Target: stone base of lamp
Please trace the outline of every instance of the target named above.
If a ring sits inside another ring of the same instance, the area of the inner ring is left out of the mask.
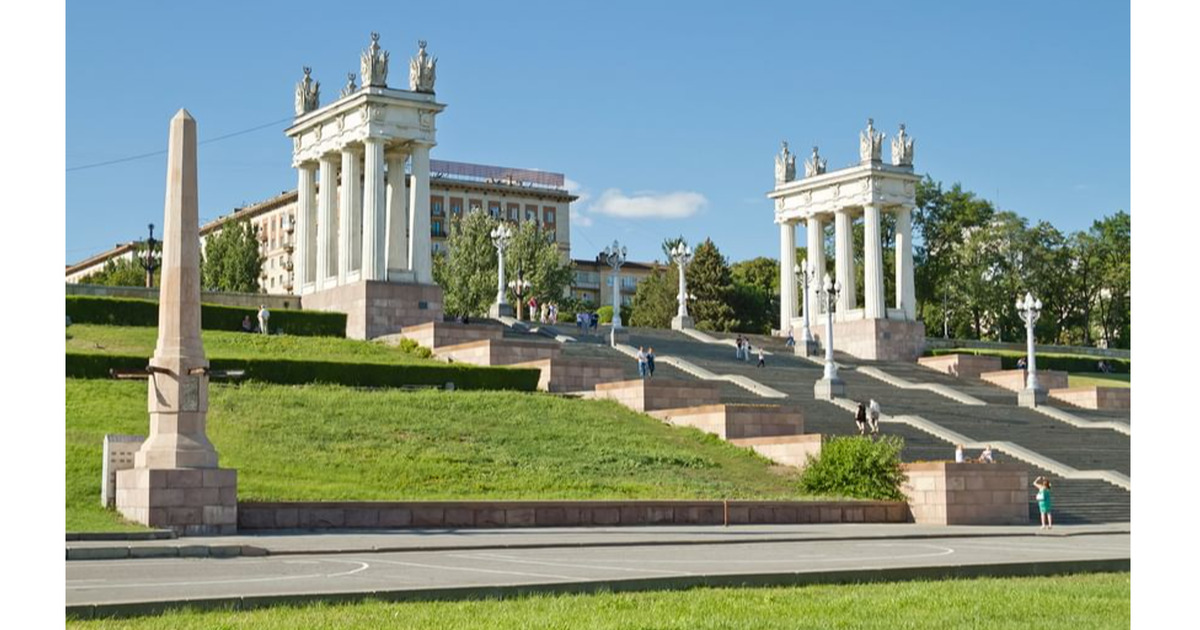
[[[237,470],[216,468],[131,468],[116,473],[116,507],[124,517],[150,527],[172,530],[180,535],[229,535],[237,532]]]
[[[831,400],[835,398],[845,397],[845,382],[838,377],[833,379],[819,379],[814,385],[814,397],[817,399]]]
[[[504,303],[506,304],[493,303],[490,307],[488,313],[490,318],[497,319],[501,317],[514,317],[515,312],[511,304]]]
[[[814,340],[808,341],[797,341],[793,349],[795,356],[814,357],[821,356],[822,350],[819,344]]]
[[[671,321],[671,328],[674,330],[694,329],[694,320],[689,316],[678,316],[673,317]]]
[[[347,314],[346,337],[353,339],[370,339],[400,332],[403,327],[434,321],[443,321],[443,291],[439,285],[409,284],[367,280],[358,281],[301,295],[301,305],[303,309],[343,312]]]
[[[915,362],[924,352],[925,338],[924,324],[920,322],[892,319],[859,319],[834,322],[834,350],[857,358],[869,360]],[[824,326],[811,331],[820,343],[824,339]]]
[[[623,327],[619,328],[612,328],[609,332],[609,342],[612,347],[619,343],[627,343],[630,335],[627,329]]]
[[[1022,407],[1035,407],[1039,405],[1044,405],[1048,399],[1048,390],[1044,389],[1023,389],[1018,392],[1018,404]]]

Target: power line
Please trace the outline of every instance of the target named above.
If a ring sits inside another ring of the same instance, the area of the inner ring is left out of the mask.
[[[152,152],[96,163],[67,168],[67,172],[75,171],[99,167],[136,160],[154,156],[166,154],[168,150],[161,150]],[[227,139],[295,120],[293,115],[288,117],[246,129],[201,141],[197,144],[207,144]]]

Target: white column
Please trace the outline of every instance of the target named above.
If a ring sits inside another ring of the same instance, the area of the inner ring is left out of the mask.
[[[384,147],[382,138],[367,138],[365,142],[363,212],[361,262],[361,279],[366,280],[386,280],[386,222],[384,164]]]
[[[880,225],[880,210],[878,205],[864,205],[864,305],[865,317],[869,319],[886,319],[885,305]]]
[[[849,310],[854,309],[856,305],[856,296],[853,239],[853,218],[848,208],[839,208],[835,214],[835,251],[836,281],[841,284],[842,290],[838,295],[836,310],[839,318],[844,320]]]
[[[780,225],[780,330],[784,335],[790,327],[795,313],[796,294],[795,289],[796,280],[795,271],[795,227],[793,223],[784,220]]]
[[[408,155],[400,153],[387,154],[387,177],[386,268],[389,272],[409,269],[408,252],[408,231],[407,208],[408,198],[406,182],[405,165]]]
[[[912,229],[911,208],[907,206],[900,206],[895,210],[896,222],[895,253],[896,291],[896,308],[903,310],[905,319],[909,321],[915,321],[916,317],[915,302],[915,285],[912,243]]]
[[[318,289],[326,287],[329,278],[336,275],[337,227],[335,223],[338,157],[333,154],[321,156],[319,160],[318,215],[318,231],[316,285]]]
[[[416,282],[420,284],[434,284],[432,274],[429,181],[429,156],[430,144],[414,143],[412,153],[412,171],[413,179],[409,206],[410,212],[409,267],[413,270]]]
[[[358,240],[357,227],[361,225],[361,191],[359,187],[359,179],[361,175],[360,158],[357,148],[347,147],[341,151],[341,184],[339,204],[339,241],[337,263],[338,261],[338,284],[344,284],[356,257],[354,253],[356,249],[355,244]]]
[[[820,217],[814,215],[807,218],[807,258],[810,268],[815,269],[808,287],[810,313],[807,317],[811,328],[819,325],[819,314],[824,312],[820,295],[820,288],[822,280],[826,274],[825,263],[823,222]]]
[[[305,286],[313,281],[316,276],[316,208],[315,197],[317,164],[307,161],[298,167],[298,198],[297,202],[295,247],[293,256],[295,281],[294,292],[298,295],[305,292]]]

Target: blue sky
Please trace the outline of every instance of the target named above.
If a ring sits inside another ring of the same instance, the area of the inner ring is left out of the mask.
[[[1032,220],[1047,220],[1068,233],[1130,205],[1130,5],[1118,2],[907,3],[903,2],[637,3],[297,2],[71,2],[66,12],[66,263],[144,235],[147,222],[161,223],[166,165],[161,155],[91,169],[83,166],[166,149],[167,122],[183,106],[197,118],[201,141],[285,119],[292,114],[293,87],[307,64],[322,84],[322,103],[333,100],[375,30],[392,56],[389,83],[406,88],[408,59],[423,38],[438,61],[437,97],[449,107],[440,116],[433,158],[562,171],[582,195],[572,226],[572,254],[586,259],[615,238],[629,247],[631,260],[654,259],[664,237],[682,234],[694,242],[710,236],[731,260],[778,255],[778,238],[766,192],[773,186],[773,156],[784,138],[803,157],[816,143],[833,170],[857,160],[857,134],[869,116],[890,138],[902,121],[916,141],[916,169],[948,185],[957,182]],[[283,121],[269,127],[200,146],[200,215],[207,220],[296,186]]]

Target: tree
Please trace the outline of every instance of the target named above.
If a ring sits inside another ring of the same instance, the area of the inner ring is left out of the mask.
[[[129,258],[117,258],[108,260],[102,269],[92,273],[80,280],[79,284],[86,284],[112,286],[139,287],[145,286],[145,270],[138,260]],[[160,271],[156,268],[153,278],[152,286],[158,286],[160,279]],[[144,256],[144,253],[140,254],[135,251],[134,256]]]
[[[495,300],[498,278],[497,254],[490,236],[491,230],[498,225],[498,221],[476,207],[464,215],[452,217],[447,240],[448,253],[440,252],[433,258],[433,273],[435,281],[442,287],[444,294],[444,311],[449,314],[478,316],[487,314],[489,307]]]
[[[733,288],[730,269],[725,259],[711,239],[707,239],[695,248],[692,263],[686,268],[686,275],[689,292],[695,296],[693,304],[689,311],[694,320],[697,330],[730,331],[738,328],[740,324],[730,303],[730,299]]]
[[[631,304],[632,312],[629,322],[630,326],[641,327],[666,328],[670,326],[672,318],[677,314],[678,268],[673,262],[669,268],[657,270],[638,284]]]
[[[1100,276],[1099,289],[1096,293],[1096,312],[1098,324],[1105,342],[1110,347],[1130,348],[1131,310],[1131,224],[1130,215],[1122,210],[1113,215],[1094,222],[1089,232],[1096,243],[1095,254]]]
[[[956,320],[956,327],[971,320],[964,311],[966,306],[951,299],[954,289],[950,283],[963,271],[956,268],[958,251],[971,231],[985,225],[996,211],[991,203],[979,198],[956,183],[949,191],[944,190],[941,183],[927,177],[916,186],[916,208],[913,214],[914,234],[920,234],[919,246],[914,247],[915,284],[918,312],[924,321],[932,322]]]
[[[531,297],[535,297],[539,304],[560,301],[570,285],[574,275],[573,263],[564,259],[548,232],[542,231],[534,221],[525,221],[514,229],[513,239],[505,253],[506,279],[517,279],[518,275],[531,284],[529,291],[521,297],[526,301]]]
[[[741,324],[737,330],[744,332],[761,333],[769,333],[780,312],[780,271],[778,262],[774,258],[758,257],[753,259],[736,263],[731,266],[731,276],[733,283],[733,290],[730,296],[736,317]],[[781,330],[786,327],[781,323]]]
[[[680,244],[687,245],[687,240],[682,235],[677,237],[664,239],[664,240],[661,246],[666,261],[672,262],[672,258],[671,251]]]
[[[221,230],[207,238],[201,263],[202,284],[206,290],[252,293],[260,292],[259,278],[261,274],[263,258],[260,253],[255,227],[247,220],[226,224]]]

